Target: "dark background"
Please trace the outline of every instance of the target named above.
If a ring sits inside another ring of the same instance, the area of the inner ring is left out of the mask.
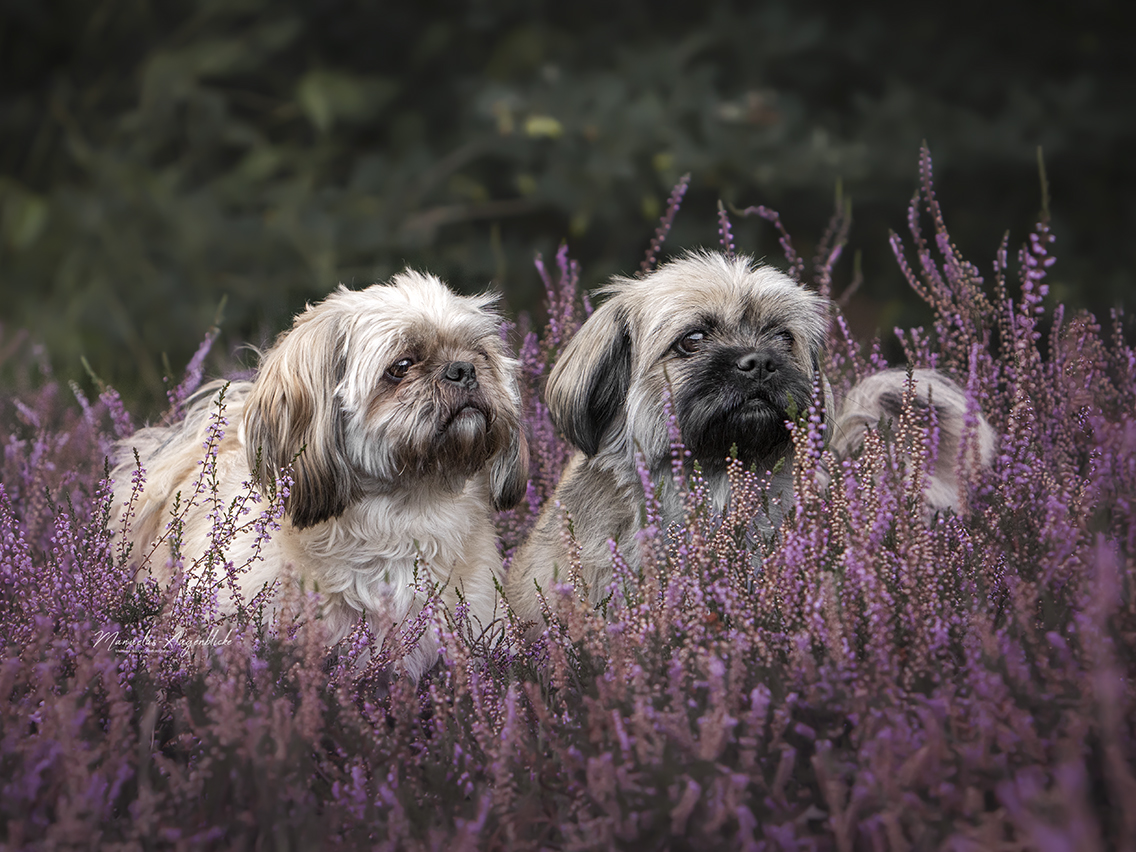
[[[589,286],[637,268],[673,184],[687,171],[693,180],[667,249],[716,244],[716,202],[777,207],[805,256],[827,223],[838,189],[852,201],[854,224],[837,283],[850,279],[856,250],[866,282],[847,309],[858,335],[925,321],[924,309],[904,286],[887,243],[888,228],[903,232],[922,139],[929,144],[949,228],[964,254],[986,272],[1007,228],[1014,248],[1025,240],[1041,205],[1036,148],[1044,148],[1057,244],[1052,298],[1102,315],[1119,303],[1132,310],[1136,179],[1132,4],[1118,2],[867,5],[846,3],[508,2],[367,3],[348,0],[1,0],[0,27],[0,357],[6,385],[22,382],[19,352],[39,344],[58,374],[86,382],[79,357],[145,411],[156,410],[168,371],[178,375],[226,300],[214,372],[230,364],[238,343],[268,341],[297,310],[341,281],[357,287],[382,279],[409,263],[438,273],[465,291],[497,286],[511,311],[539,310],[540,289],[531,258],[567,240]],[[739,249],[783,263],[772,227],[754,219],[735,221]]]

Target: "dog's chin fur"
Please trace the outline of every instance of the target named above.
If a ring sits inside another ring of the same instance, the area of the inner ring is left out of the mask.
[[[144,489],[135,497],[128,532],[136,560],[150,554],[144,569],[165,575],[172,553],[163,538],[176,499],[182,505],[195,490],[202,450],[221,389],[228,428],[217,450],[218,496],[225,507],[251,484],[264,495],[273,494],[279,473],[286,468],[291,478],[283,523],[254,560],[255,531],[239,534],[224,556],[234,565],[251,564],[240,576],[238,600],[221,591],[220,609],[229,613],[269,584],[297,582],[320,593],[328,641],[338,642],[364,615],[378,640],[423,607],[414,590],[415,571],[428,570],[450,608],[460,596],[468,603],[473,630],[489,629],[500,616],[495,585],[502,573],[492,512],[516,504],[526,488],[528,461],[514,361],[505,349],[491,296],[460,297],[432,276],[408,271],[385,283],[354,292],[342,287],[317,306],[309,307],[262,357],[256,380],[206,386],[189,404],[184,421],[143,429],[116,446],[115,496],[120,516],[131,499],[135,449],[146,473]],[[212,542],[211,496],[186,510],[180,554],[190,582],[198,572]],[[437,660],[437,647],[429,631],[399,663],[401,670],[416,679]]]
[[[635,539],[644,501],[636,453],[653,475],[664,528],[682,517],[682,499],[671,478],[670,410],[685,444],[701,467],[718,510],[728,500],[727,459],[732,456],[759,469],[773,471],[772,496],[791,493],[792,444],[786,424],[794,412],[805,412],[819,388],[824,412],[832,410],[829,386],[819,373],[828,322],[828,302],[772,268],[758,266],[749,258],[698,252],[670,262],[643,279],[618,279],[606,289],[608,300],[596,310],[562,353],[549,378],[545,397],[556,425],[579,451],[571,458],[557,489],[509,569],[505,588],[512,609],[524,620],[541,623],[538,588],[549,594],[557,581],[567,581],[570,560],[569,518],[580,557],[581,577],[594,604],[605,598],[612,573],[608,540],[616,539],[623,557],[633,568],[640,563]]]
[[[796,369],[784,383],[792,388],[756,389],[748,393],[727,380],[729,365],[714,363],[722,359],[714,359],[693,373],[674,392],[674,409],[685,444],[706,473],[721,473],[729,456],[734,455],[746,464],[770,468],[787,455],[791,447],[791,436],[786,424],[791,400],[806,401],[812,397],[811,377]]]

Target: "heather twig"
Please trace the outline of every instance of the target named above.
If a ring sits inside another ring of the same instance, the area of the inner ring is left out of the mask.
[[[691,177],[689,173],[682,176],[669,197],[666,209],[652,239],[645,256],[640,266],[640,274],[644,275],[652,271],[658,263],[662,247],[667,237],[683,198],[689,186]]]

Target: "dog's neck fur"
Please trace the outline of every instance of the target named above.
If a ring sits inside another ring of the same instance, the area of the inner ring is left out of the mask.
[[[569,580],[574,558],[578,554],[580,580],[586,586],[589,600],[595,605],[607,596],[612,577],[612,558],[608,542],[614,540],[623,559],[633,571],[641,566],[641,552],[636,534],[645,520],[646,494],[637,468],[613,447],[590,458],[579,450],[569,461],[553,498],[547,503],[529,537],[512,562],[507,575],[506,590],[511,607],[521,620],[536,622],[538,629],[544,626],[533,583],[549,598],[555,585]],[[651,478],[662,532],[685,521],[687,494],[675,483],[669,459],[653,466]],[[791,504],[792,484],[792,458],[787,458],[781,472],[774,475],[768,492],[771,499],[769,523],[757,532],[769,534],[781,523],[782,506]],[[731,486],[725,470],[703,473],[711,509],[718,514],[728,510]]]
[[[485,510],[487,487],[484,475],[468,480],[464,488],[440,487],[434,493],[424,494],[420,488],[369,496],[348,507],[340,516],[300,532],[287,525],[279,538],[285,560],[304,567],[303,581],[320,593],[331,643],[345,637],[363,613],[367,613],[369,625],[378,638],[418,615],[423,602],[415,587],[442,586],[441,600],[452,612],[459,592],[468,601],[473,622],[487,628],[496,617],[496,594],[491,581],[501,576],[500,559],[478,558],[477,554],[496,553],[492,540],[493,521]],[[401,667],[416,679],[436,658],[436,642],[428,630],[414,650],[401,660]]]

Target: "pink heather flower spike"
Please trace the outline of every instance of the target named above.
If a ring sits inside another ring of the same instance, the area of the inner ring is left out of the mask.
[[[691,175],[688,173],[683,175],[673,189],[668,199],[667,206],[654,235],[644,258],[640,266],[640,275],[645,275],[653,271],[659,261],[659,255],[691,180]]]
[[[723,252],[727,259],[733,260],[735,256],[735,246],[730,223],[729,218],[723,203],[719,199],[718,204],[719,236]]]
[[[779,234],[779,242],[789,265],[788,274],[797,282],[803,285],[805,267],[804,262],[796,252],[792,244],[791,238],[784,226],[778,212],[761,205],[749,207],[739,211],[739,215],[744,216],[757,215],[773,224]]]
[[[925,148],[907,234],[890,238],[903,277],[934,314],[926,327],[895,330],[907,361],[951,371],[966,391],[966,422],[958,446],[948,443],[942,413],[904,392],[895,419],[867,432],[859,453],[832,460],[815,404],[791,425],[797,457],[795,502],[769,500],[770,473],[728,463],[729,498],[719,512],[685,450],[668,389],[670,461],[630,483],[650,494],[640,543],[650,558],[634,571],[611,540],[613,595],[596,609],[571,584],[578,551],[540,602],[549,627],[532,643],[503,607],[499,643],[471,623],[465,602],[449,616],[431,600],[379,643],[363,618],[334,649],[320,641],[318,597],[296,589],[279,620],[263,625],[250,610],[222,645],[202,633],[242,566],[225,556],[225,545],[242,526],[264,540],[281,532],[287,472],[272,497],[249,494],[222,505],[212,484],[225,413],[217,409],[193,487],[179,503],[209,506],[216,545],[211,582],[187,588],[176,547],[183,525],[176,512],[157,524],[175,544],[170,584],[126,570],[120,527],[137,517],[111,518],[101,447],[134,428],[122,400],[108,387],[87,404],[46,373],[39,387],[0,396],[0,766],[0,817],[24,846],[36,849],[64,836],[98,836],[103,845],[135,846],[146,831],[172,846],[263,845],[263,825],[276,825],[298,846],[474,849],[668,846],[699,848],[888,848],[928,836],[943,848],[966,848],[994,836],[1006,847],[1034,847],[1043,837],[1088,848],[1130,848],[1136,843],[1136,819],[1117,806],[1132,799],[1136,702],[1129,669],[1136,654],[1136,356],[1119,313],[1104,321],[1051,304],[1047,274],[1055,243],[1044,215],[1018,258],[1020,289],[1008,283],[1009,240],[996,233],[992,275],[985,282],[948,236]],[[577,266],[562,247],[550,275],[538,264],[550,300],[547,325],[518,318],[519,359],[533,470],[525,502],[497,518],[505,553],[523,539],[569,458],[540,395],[553,358],[588,311]],[[918,477],[946,458],[969,465],[979,409],[998,427],[995,461],[968,486],[966,515],[919,515]],[[844,318],[835,314],[828,369],[836,393],[887,365],[885,340],[856,341]],[[386,670],[400,644],[420,637],[439,643],[439,663],[416,686]],[[817,288],[828,286],[843,231],[832,225],[810,268]],[[660,476],[680,483],[681,519],[662,529]],[[139,489],[147,474],[140,463],[129,474]]]

